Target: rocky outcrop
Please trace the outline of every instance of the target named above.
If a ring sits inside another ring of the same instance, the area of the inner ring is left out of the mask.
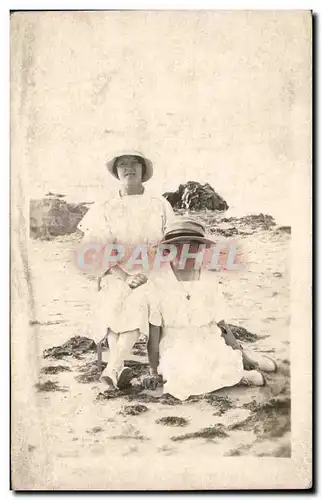
[[[254,214],[241,217],[238,218],[234,217],[226,218],[221,219],[221,222],[233,224],[237,224],[241,226],[247,226],[248,228],[255,229],[261,228],[263,230],[268,230],[277,225],[273,217],[270,215],[260,213],[256,215]]]
[[[70,234],[76,231],[77,226],[89,209],[88,204],[82,203],[69,203],[61,199],[61,197],[52,196],[38,200],[34,199],[30,200],[30,236],[33,238],[37,238],[50,239],[57,236]]]
[[[276,230],[278,233],[282,233],[291,234],[291,226],[280,226],[276,228]]]
[[[167,192],[162,195],[167,199],[174,209],[183,209],[195,211],[209,210],[218,211],[226,211],[229,207],[226,201],[207,183],[202,185],[198,182],[190,181],[185,184],[181,184],[175,192]]]

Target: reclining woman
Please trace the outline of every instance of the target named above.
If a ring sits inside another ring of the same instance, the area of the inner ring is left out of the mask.
[[[205,246],[215,245],[212,241],[206,238],[203,225],[191,219],[181,217],[174,220],[166,232],[162,244],[175,245],[176,255],[173,260],[153,272],[146,287],[148,300],[149,320],[151,324],[148,348],[151,376],[146,379],[145,384],[153,389],[159,373],[163,376],[165,392],[183,400],[190,396],[214,391],[221,388],[240,384],[262,386],[265,382],[263,375],[259,369],[244,370],[245,362],[266,371],[275,371],[276,364],[268,358],[250,353],[245,353],[225,323],[226,334],[223,336],[218,324],[225,318],[225,304],[214,273],[202,267],[195,269],[195,259],[185,258],[184,244],[188,243],[189,253],[197,254]]]
[[[159,243],[163,236],[166,225],[173,214],[172,207],[164,197],[148,194],[143,184],[153,176],[153,166],[151,161],[138,151],[128,150],[119,153],[107,162],[107,170],[121,183],[121,189],[106,202],[96,205],[85,215],[78,228],[84,233],[83,244],[97,242],[103,247],[107,244],[120,244],[127,253],[132,248],[143,245],[149,248]],[[113,265],[108,260],[99,277],[99,290],[92,328],[94,341],[99,342],[107,336],[110,351],[109,362],[101,376],[101,380],[120,388],[128,384],[132,376],[130,369],[123,366],[140,334],[149,335],[149,326],[146,311],[145,296],[141,286],[147,281],[148,271],[137,266],[127,267],[126,254],[123,260]]]

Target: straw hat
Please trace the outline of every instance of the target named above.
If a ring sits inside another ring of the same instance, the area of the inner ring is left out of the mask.
[[[143,159],[144,160],[146,169],[142,179],[142,183],[147,181],[152,177],[153,173],[153,166],[152,161],[145,157],[144,154],[138,151],[134,150],[124,150],[122,151],[121,151],[115,156],[106,163],[106,166],[108,170],[112,175],[118,179],[118,177],[114,167],[115,167],[115,161],[122,156],[137,156]]]
[[[171,221],[167,229],[161,242],[161,244],[169,244],[179,242],[192,242],[192,241],[206,244],[208,246],[216,245],[215,241],[209,239],[205,237],[205,229],[204,225],[200,222],[188,217],[183,217],[177,217]]]

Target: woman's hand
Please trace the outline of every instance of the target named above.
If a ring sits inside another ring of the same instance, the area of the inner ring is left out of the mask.
[[[142,385],[143,385],[145,389],[150,390],[156,390],[156,388],[160,385],[162,385],[162,377],[157,373],[150,373],[150,374],[143,377],[142,381]]]
[[[147,277],[143,274],[138,274],[136,275],[128,275],[125,280],[125,281],[129,286],[130,288],[134,289],[146,283],[147,281]]]

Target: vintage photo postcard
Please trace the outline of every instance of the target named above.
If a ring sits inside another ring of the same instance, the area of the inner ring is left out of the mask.
[[[196,10],[192,11],[22,11],[11,14],[11,485],[13,490],[102,490],[111,491],[144,490],[310,489],[312,485],[311,185],[312,149],[312,13],[308,11]]]

